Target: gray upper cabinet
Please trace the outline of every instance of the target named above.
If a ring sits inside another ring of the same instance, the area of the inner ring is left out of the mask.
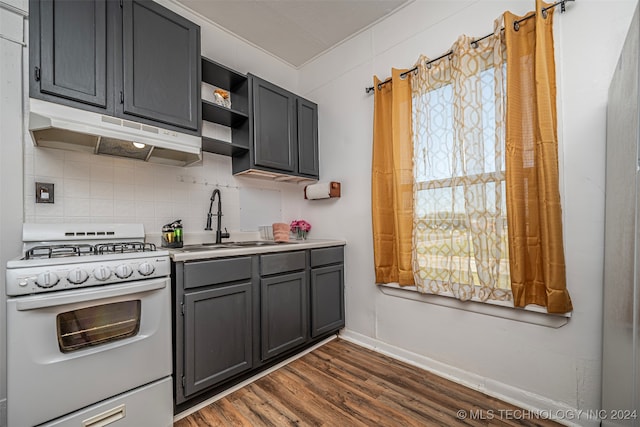
[[[257,176],[283,177],[287,175],[301,178],[292,181],[315,180],[319,179],[318,142],[318,112],[316,104],[249,73],[251,107],[250,120],[250,138],[251,142],[249,152],[233,156],[233,174],[251,173]]]
[[[302,98],[297,98],[297,122],[298,144],[298,170],[300,174],[314,178],[319,177],[318,144],[318,112],[316,104]]]
[[[297,172],[297,157],[296,120],[295,111],[296,101],[294,95],[268,82],[253,76],[253,88],[254,152],[255,165],[293,173]]]
[[[198,26],[152,1],[130,0],[123,3],[122,36],[123,53],[122,57],[123,83],[123,92],[120,99],[124,113],[194,130],[198,129],[199,117],[198,112],[200,101],[199,91],[200,71],[200,30]]]
[[[200,28],[195,24],[150,0],[30,0],[30,96],[36,98],[194,134],[200,134]]]
[[[49,100],[55,100],[60,97],[66,100],[104,109],[108,108],[107,78],[111,77],[107,67],[107,4],[105,0],[30,0],[30,37],[31,69],[30,88],[31,94]]]

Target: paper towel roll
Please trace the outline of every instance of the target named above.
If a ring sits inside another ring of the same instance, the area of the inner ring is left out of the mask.
[[[331,189],[331,182],[322,182],[306,186],[305,190],[306,198],[311,200],[318,199],[322,199],[329,198]]]

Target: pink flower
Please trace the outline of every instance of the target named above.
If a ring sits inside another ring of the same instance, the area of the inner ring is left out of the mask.
[[[311,229],[311,224],[304,220],[295,220],[290,223],[290,230],[293,232],[297,232],[298,229],[307,232]]]

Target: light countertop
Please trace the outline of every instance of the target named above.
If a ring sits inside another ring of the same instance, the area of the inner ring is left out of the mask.
[[[236,247],[222,247],[212,248],[200,247],[194,250],[190,248],[199,245],[188,245],[183,248],[177,249],[169,249],[171,259],[176,262],[180,262],[196,260],[247,255],[261,254],[292,251],[346,245],[346,240],[326,239],[310,239],[306,240],[291,240],[286,243],[280,243],[275,245]],[[223,242],[223,244],[231,244],[234,242]]]

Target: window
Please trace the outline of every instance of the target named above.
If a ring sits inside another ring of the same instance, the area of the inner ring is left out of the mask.
[[[470,46],[470,40],[463,36],[454,46],[452,55],[421,69],[412,81],[414,168],[415,185],[414,204],[414,229],[413,262],[417,287],[419,291],[453,296],[462,300],[476,299],[483,301],[490,299],[507,300],[511,298],[508,257],[504,149],[504,111],[506,84],[505,54],[495,55],[496,42],[500,50],[502,43],[494,37],[474,48]]]

